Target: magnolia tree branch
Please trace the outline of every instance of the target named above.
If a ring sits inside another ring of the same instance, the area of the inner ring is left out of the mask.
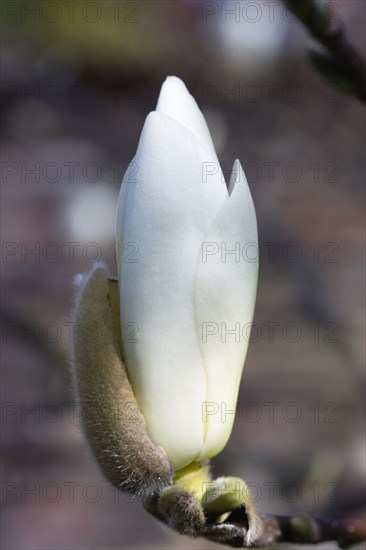
[[[343,92],[353,94],[362,102],[366,102],[366,68],[365,61],[349,41],[344,26],[331,8],[330,4],[321,4],[316,0],[283,0],[286,7],[300,20],[310,33],[325,49],[324,53],[314,51],[310,53],[311,60],[319,72],[330,82]]]
[[[262,547],[281,542],[303,544],[314,544],[331,541],[335,541],[339,544],[340,548],[345,548],[366,541],[366,518],[344,517],[335,517],[331,518],[323,517],[312,517],[304,514],[291,516],[273,515],[266,514],[261,516],[263,528],[262,534],[254,543],[254,547]],[[242,509],[232,512],[226,521],[246,528],[247,524],[247,517]]]

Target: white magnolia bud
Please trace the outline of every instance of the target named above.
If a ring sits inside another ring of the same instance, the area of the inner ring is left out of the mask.
[[[166,451],[176,470],[194,462],[211,458],[223,449],[231,433],[241,374],[247,350],[249,329],[255,305],[258,263],[257,225],[254,207],[245,176],[239,161],[235,161],[228,189],[224,179],[204,117],[181,80],[170,76],[163,85],[156,110],[147,117],[136,154],[124,177],[118,203],[116,227],[123,354],[133,390],[151,436]]]

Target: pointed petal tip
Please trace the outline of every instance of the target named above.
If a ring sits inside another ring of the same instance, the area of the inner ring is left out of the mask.
[[[235,172],[236,176],[236,179],[247,183],[247,181],[244,170],[239,159],[235,159],[233,166],[233,175]]]
[[[237,183],[242,182],[240,183],[248,185],[246,177],[242,166],[239,159],[235,159],[231,173],[230,181],[229,183],[228,190],[229,196],[231,195]]]
[[[161,107],[161,102],[166,100],[168,95],[173,95],[177,93],[185,93],[190,95],[186,86],[182,80],[178,77],[173,75],[166,76],[166,78],[161,87],[158,101],[157,110]]]
[[[167,76],[161,87],[156,107],[156,111],[167,115],[178,120],[182,115],[182,114],[187,108],[187,102],[190,103],[193,99],[183,81],[178,77],[171,75],[172,76]]]
[[[173,76],[168,76],[162,85],[156,108],[156,112],[168,116],[186,128],[209,150],[210,154],[216,156],[210,133],[203,115],[198,106],[194,98],[187,88],[185,84],[179,77]]]
[[[185,87],[185,85],[182,79],[174,75],[168,75],[165,80],[163,84],[163,85],[167,83],[173,84],[177,84],[182,85]]]

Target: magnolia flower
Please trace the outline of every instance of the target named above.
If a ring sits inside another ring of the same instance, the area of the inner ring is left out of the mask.
[[[152,438],[165,450],[176,471],[194,462],[211,458],[223,449],[231,433],[241,373],[247,351],[249,327],[253,317],[257,280],[257,226],[254,206],[245,176],[239,161],[235,161],[228,187],[225,182],[204,117],[182,81],[175,77],[168,77],[162,87],[156,110],[147,116],[136,154],[124,177],[117,206],[116,237],[118,252],[118,270],[123,354],[132,388]],[[135,338],[126,337],[126,327],[135,327]]]

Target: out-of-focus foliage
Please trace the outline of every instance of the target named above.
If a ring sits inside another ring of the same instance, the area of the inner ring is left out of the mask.
[[[137,2],[126,0],[91,2],[87,0],[65,2],[61,0],[16,0],[4,9],[4,41],[22,43],[39,55],[53,52],[59,59],[73,66],[96,65],[105,70],[123,66],[154,67],[173,45],[178,35],[185,36],[180,29],[179,12],[182,8],[171,2],[165,2],[157,8],[157,4],[153,2]]]

